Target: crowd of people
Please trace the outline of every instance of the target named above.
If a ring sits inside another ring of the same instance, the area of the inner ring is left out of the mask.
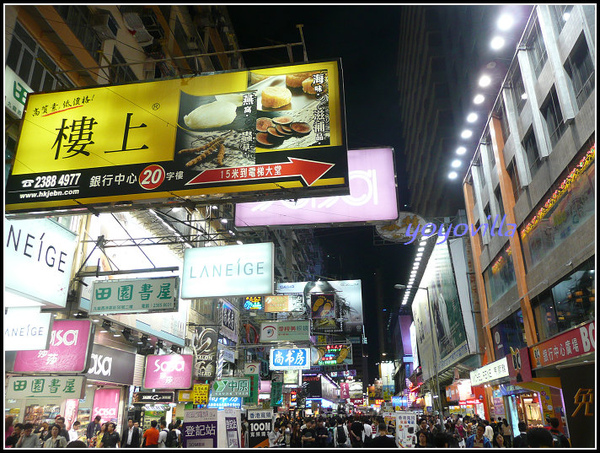
[[[5,448],[80,448],[84,447],[103,448],[170,448],[182,446],[182,428],[180,419],[168,425],[164,419],[152,421],[148,429],[142,430],[137,422],[130,418],[127,427],[121,435],[116,430],[116,424],[112,422],[101,423],[100,415],[87,425],[85,436],[80,436],[80,422],[76,421],[68,431],[65,426],[65,418],[59,415],[53,425],[43,422],[36,426],[31,423],[15,423],[11,416],[5,418]],[[559,430],[560,424],[558,418],[548,418],[546,427],[528,428],[524,421],[518,423],[519,434],[514,433],[505,417],[490,421],[482,419],[478,416],[449,417],[444,420],[437,416],[428,415],[420,418],[415,435],[415,448],[535,448],[553,447],[566,448],[571,447],[569,439]],[[386,423],[382,416],[334,415],[311,417],[292,416],[281,413],[274,421],[268,440],[270,448],[393,448],[398,446],[393,422]],[[242,446],[248,446],[248,420],[242,415]]]

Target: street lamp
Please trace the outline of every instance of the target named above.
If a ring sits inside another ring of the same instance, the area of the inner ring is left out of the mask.
[[[438,403],[438,411],[440,418],[442,422],[442,429],[444,429],[442,409],[440,388],[439,387],[438,367],[437,352],[437,342],[438,344],[437,332],[433,326],[433,320],[432,307],[430,302],[429,287],[414,287],[414,288],[427,291],[427,304],[432,328],[431,330],[435,333],[432,346],[434,369],[434,377],[435,387],[437,394],[437,398],[433,397],[432,407],[435,409],[435,400],[437,399]],[[402,284],[395,284],[394,287],[396,289],[403,290],[407,288],[407,286]]]

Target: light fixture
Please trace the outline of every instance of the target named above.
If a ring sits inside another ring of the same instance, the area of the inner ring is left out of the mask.
[[[180,354],[181,352],[181,347],[177,345],[172,345],[171,347],[171,351],[176,354]]]
[[[228,222],[229,221],[225,218],[222,218],[220,221],[222,222],[220,223],[227,224]]]
[[[138,339],[137,344],[144,345],[148,342],[148,338],[149,339],[147,335],[142,335],[140,339]]]
[[[453,171],[448,174],[448,178],[452,180],[456,179],[458,177],[458,173],[454,171]]]
[[[240,240],[238,240],[236,241],[238,245],[243,245],[243,242]]]
[[[498,20],[497,25],[498,29],[505,31],[511,28],[514,22],[514,21],[513,17],[509,14],[502,14]]]
[[[111,331],[112,329],[112,325],[111,321],[105,320],[104,320],[102,324],[102,327],[100,331],[101,333],[105,333]]]
[[[466,152],[467,151],[465,147],[463,146],[461,146],[456,149],[456,154],[459,155],[464,155]]]
[[[473,112],[469,114],[466,119],[468,123],[473,123],[478,120],[478,115],[475,113]]]
[[[415,265],[421,261],[421,257],[416,257],[415,260]]]
[[[132,342],[132,343],[136,341],[136,339],[133,335],[132,329],[125,327],[122,332],[123,336],[128,342]]]
[[[470,138],[473,134],[474,133],[470,130],[466,129],[461,132],[461,138],[466,139]]]
[[[418,257],[422,256],[424,254],[421,252],[419,252],[415,255]]]
[[[451,163],[451,165],[453,168],[457,168],[461,166],[461,161],[457,159],[455,160]]]
[[[423,247],[419,247],[417,250],[417,252],[423,252],[425,248]]]
[[[491,78],[487,75],[483,75],[479,80],[478,82],[479,86],[484,87],[486,87],[490,85],[491,83]]]
[[[478,94],[474,97],[473,102],[474,104],[478,105],[484,102],[485,98],[482,94]]]
[[[494,50],[498,50],[502,48],[504,46],[505,42],[504,38],[500,37],[501,36],[497,36],[493,38],[490,44],[491,48]]]

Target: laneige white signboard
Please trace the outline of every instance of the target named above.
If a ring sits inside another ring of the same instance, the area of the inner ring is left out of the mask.
[[[9,220],[5,219],[4,241],[5,265],[4,273],[6,288],[41,303],[61,308],[65,308],[71,271],[77,243],[75,234],[50,219],[37,219]]]
[[[204,247],[185,250],[181,291],[181,299],[187,299],[209,297],[264,295],[274,294],[274,243],[253,244],[213,247]]]
[[[4,319],[4,347],[6,351],[33,350],[46,350],[49,346],[50,335],[53,318],[51,313],[40,313],[40,307],[12,307],[7,309]]]

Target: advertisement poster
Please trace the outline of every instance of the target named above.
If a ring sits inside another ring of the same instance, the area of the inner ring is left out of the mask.
[[[238,425],[236,417],[225,417],[226,434],[227,444],[227,448],[240,448],[239,433]]]
[[[91,420],[92,420],[99,415],[101,416],[101,423],[110,422],[117,423],[119,413],[120,389],[116,388],[102,389],[97,389],[94,393],[93,407],[92,409]]]
[[[412,412],[405,412],[403,411],[399,413],[394,413],[396,420],[396,442],[400,448],[412,448],[417,442],[416,434],[418,431],[417,414]],[[389,413],[388,416],[392,416]]]
[[[215,194],[230,193],[241,194],[284,191],[287,198],[291,192],[303,196],[329,194],[345,195],[349,193],[347,150],[340,61],[326,61],[241,71],[235,71],[162,80],[78,89],[61,92],[32,93],[28,97],[14,165],[6,187],[6,212],[29,212],[45,209],[80,209],[84,206],[106,207],[122,201],[158,204]]]
[[[143,387],[147,389],[188,389],[192,387],[193,355],[165,354],[163,355],[150,355],[146,356],[146,363]]]
[[[248,448],[264,448],[269,446],[268,433],[272,431],[272,416],[273,412],[270,408],[266,410],[248,410],[249,433],[248,440]]]
[[[362,335],[363,322],[363,308],[361,280],[346,280],[342,281],[322,281],[310,282],[278,283],[275,292],[278,295],[300,296],[303,299],[304,311],[308,314],[312,313],[312,296],[335,294],[335,302],[336,316],[342,319],[342,324],[340,330],[350,335],[358,336]],[[330,319],[326,318],[324,322],[328,323]],[[318,323],[321,320],[314,320]],[[317,329],[317,324],[313,325]]]
[[[183,444],[184,448],[217,448],[218,409],[199,409],[197,410],[188,410],[184,411],[183,436]]]
[[[562,394],[564,399],[566,420],[568,424],[571,446],[575,448],[594,448],[594,436],[588,435],[597,430],[596,411],[597,407],[595,397],[595,391],[596,385],[595,378],[595,364],[591,363],[578,366],[560,368],[559,373],[562,385]]]
[[[270,401],[270,407],[280,407],[283,403],[283,382],[272,382],[271,386]]]
[[[233,304],[221,298],[222,305],[221,320],[221,334],[235,343],[237,343],[239,339],[239,311],[235,308]]]
[[[91,320],[54,320],[52,329],[49,349],[41,351],[17,351],[15,359],[14,372],[50,373],[85,373],[87,369],[88,355],[91,351],[92,343],[91,339],[92,325]]]
[[[260,330],[260,342],[264,343],[284,341],[309,341],[310,331],[310,321],[273,321],[271,322],[262,322]]]
[[[214,379],[216,372],[216,366],[218,346],[218,332],[217,327],[211,326],[198,326],[192,338],[192,346],[195,350],[196,361],[194,371],[194,378],[199,379]]]
[[[311,348],[312,361],[312,365],[316,366],[349,365],[353,365],[352,354],[352,344],[334,344],[332,345],[321,345]]]

